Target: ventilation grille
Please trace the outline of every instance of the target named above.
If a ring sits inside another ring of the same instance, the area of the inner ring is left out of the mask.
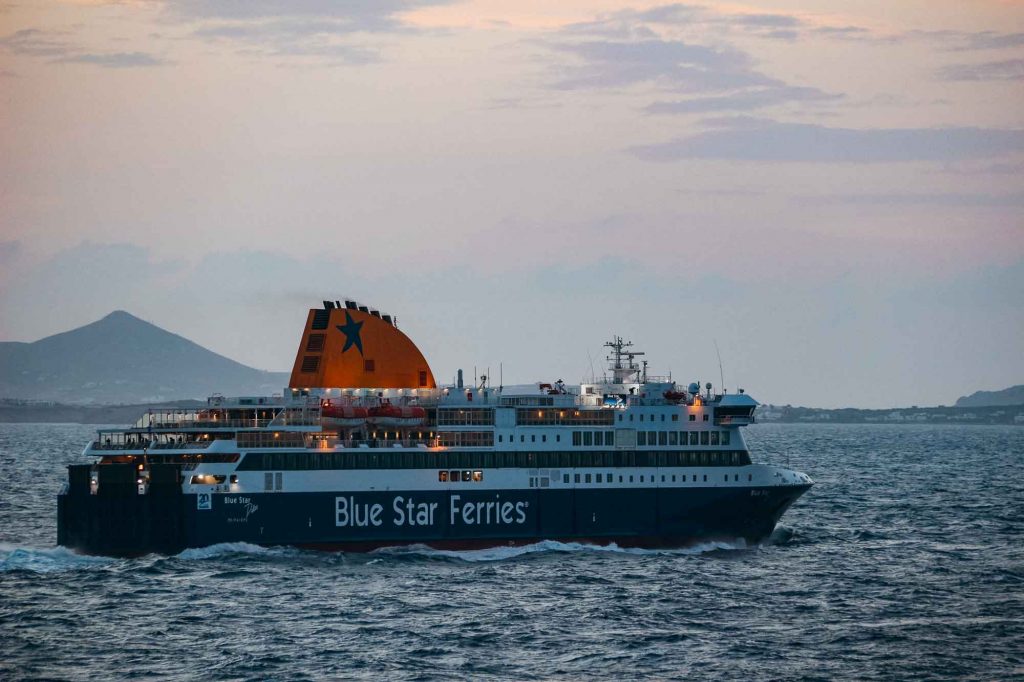
[[[318,330],[323,330],[327,329],[330,316],[330,310],[318,309],[314,313],[311,329]]]
[[[375,361],[372,359],[365,359],[364,362],[364,372],[375,372]]]
[[[309,352],[322,352],[325,344],[325,334],[310,334],[307,344],[306,351]]]
[[[304,356],[301,367],[301,372],[306,373],[312,373],[317,371],[320,363],[320,356]]]

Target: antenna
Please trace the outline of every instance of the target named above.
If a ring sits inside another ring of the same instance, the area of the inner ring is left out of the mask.
[[[592,356],[590,351],[588,347],[587,351],[589,364],[591,372],[590,379],[590,383],[595,383],[596,379],[596,376],[594,368]]]
[[[499,362],[499,392],[501,392],[503,388],[503,363]]]
[[[714,343],[720,371],[720,386],[724,394],[725,389],[724,374],[721,357],[716,339]]]

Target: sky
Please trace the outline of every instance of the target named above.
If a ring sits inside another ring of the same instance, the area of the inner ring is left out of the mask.
[[[450,381],[458,367],[501,375],[506,384],[583,379],[605,366],[603,342],[621,334],[647,353],[651,372],[744,389],[762,402],[825,407],[878,407],[950,404],[960,395],[1024,383],[1024,2],[1007,0],[778,0],[681,4],[597,1],[270,0],[0,1],[0,340],[30,341],[78,326],[120,308],[258,369],[290,370],[307,310],[325,299],[353,298],[393,315],[425,354],[440,382]]]

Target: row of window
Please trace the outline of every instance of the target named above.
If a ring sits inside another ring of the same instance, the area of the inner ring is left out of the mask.
[[[681,432],[671,431],[637,431],[637,446],[645,446],[704,445],[720,445],[725,446],[730,445],[731,433],[726,430],[719,431],[715,430],[709,431],[698,431]]]
[[[730,444],[731,436],[730,431],[703,431],[635,431],[635,443],[619,443],[620,445],[653,446],[701,445],[719,445],[726,446]],[[574,431],[572,443],[576,446],[595,446],[614,445],[613,439],[616,432],[608,431]],[[618,430],[621,439],[623,435],[631,438],[632,430]]]
[[[573,431],[572,436],[572,445],[586,447],[620,446],[624,447],[647,446],[673,446],[702,445],[729,446],[731,441],[731,431],[635,431],[631,429],[620,429],[613,431],[609,430],[591,431]],[[529,434],[529,443],[548,442],[548,434]],[[447,434],[441,433],[441,445],[447,445]],[[520,434],[519,439],[521,443],[527,442],[527,434]],[[505,442],[504,434],[498,434],[497,443]],[[513,434],[508,434],[507,442],[513,443],[515,439]],[[561,434],[554,434],[554,442],[561,442]],[[456,444],[457,439],[451,439],[451,444]]]
[[[474,425],[486,426],[494,424],[494,412],[492,408],[440,408],[437,412],[437,424],[440,426],[451,426]]]
[[[479,482],[483,480],[483,472],[479,470],[472,471],[468,470],[442,470],[438,472],[438,478],[439,482]]]
[[[654,422],[657,415],[653,414],[646,415],[647,421]],[[679,421],[679,413],[675,413],[671,415],[671,422]],[[688,415],[688,421],[696,421],[696,414],[692,413]],[[709,421],[709,413],[702,413],[702,421]],[[660,422],[666,422],[666,414],[662,413],[660,415]],[[628,421],[634,421],[634,413],[628,413]],[[620,422],[624,421],[624,416],[621,412],[618,416],[618,421]],[[645,421],[645,415],[641,413],[638,421],[643,422]]]
[[[598,483],[615,483],[615,477],[612,473],[582,474],[576,473],[573,478],[575,483],[589,483],[593,482]],[[655,475],[639,475],[639,483],[649,482],[653,483],[657,482]],[[677,482],[677,475],[661,474],[661,483],[667,483],[670,477],[672,484]],[[634,483],[634,475],[620,475],[618,477],[618,483],[624,483],[627,478],[629,483]],[[678,477],[682,483],[687,483],[687,474],[680,474]],[[570,474],[563,474],[563,483],[568,484],[570,480]],[[698,474],[691,474],[692,482],[698,482]],[[733,480],[737,483],[740,479],[740,474],[733,474]],[[729,474],[723,474],[724,482],[729,482],[730,478]],[[703,482],[708,482],[708,475],[703,473]],[[747,474],[747,482],[752,481],[752,474]]]
[[[478,432],[474,431],[457,431],[453,432],[438,432],[438,445],[445,447],[492,447],[494,444],[494,435],[493,431]]]
[[[607,409],[595,410],[583,410],[563,407],[559,408],[543,407],[534,409],[519,407],[516,411],[516,424],[522,426],[556,426],[560,425],[579,426],[609,426],[613,424],[617,413],[619,422],[628,421],[666,421],[666,414],[635,414],[631,412],[627,415]],[[439,408],[437,415],[438,425],[494,425],[494,408]],[[681,418],[679,412],[671,414],[671,421],[676,422]],[[696,421],[696,414],[688,414],[689,421]],[[702,417],[703,421],[709,421],[709,415],[703,412]]]
[[[545,468],[735,466],[751,464],[747,451],[668,451],[654,452],[634,451],[512,452],[450,451],[440,452],[420,451],[390,452],[386,450],[368,449],[364,451],[329,452],[251,452],[246,454],[238,466],[238,470],[321,470],[344,469],[432,469],[439,468],[469,470],[491,468]]]
[[[536,409],[516,408],[516,421],[517,425],[540,426],[573,425],[578,426],[611,426],[614,422],[614,413],[610,410],[583,410],[562,408],[558,409]]]

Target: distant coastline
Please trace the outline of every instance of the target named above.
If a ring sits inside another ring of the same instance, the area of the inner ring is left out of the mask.
[[[189,408],[205,405],[205,401],[187,400],[143,404],[105,405],[73,405],[42,401],[10,399],[0,399],[0,423],[69,423],[92,424],[133,424],[146,410],[157,406]]]
[[[963,407],[919,407],[875,409],[842,408],[830,409],[762,404],[756,411],[757,421],[761,423],[878,423],[904,425],[913,424],[1007,424],[1024,426],[1024,405]]]

